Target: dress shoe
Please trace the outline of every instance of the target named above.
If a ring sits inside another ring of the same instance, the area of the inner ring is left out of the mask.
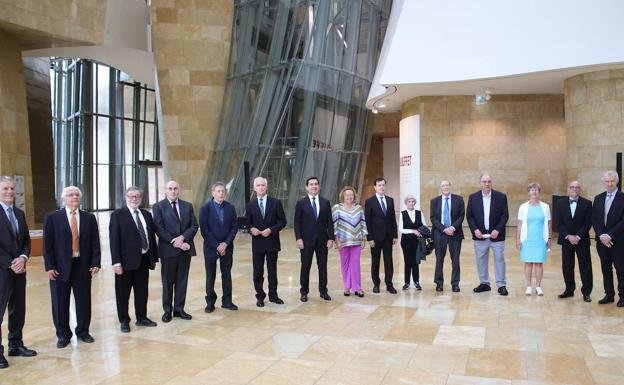
[[[236,311],[238,310],[238,306],[232,303],[228,303],[230,304],[226,304],[222,305],[222,308],[227,309],[232,311]]]
[[[390,287],[389,288],[388,286],[387,291],[392,294],[397,294],[397,290],[392,286]]]
[[[443,285],[441,284],[437,284],[436,287],[435,291],[436,290],[438,292],[442,292],[443,290]]]
[[[482,283],[473,289],[473,292],[478,293],[482,292],[491,291],[491,289],[490,285],[483,283]]]
[[[187,320],[191,320],[192,318],[192,316],[184,311],[182,310],[183,311],[175,312],[174,310],[173,315],[173,317],[179,317],[180,319]]]
[[[172,314],[169,312],[165,312],[161,318],[163,322],[167,323],[171,321],[172,319]]]
[[[452,291],[455,292],[460,292],[460,287],[457,285],[453,285],[452,287]]]
[[[306,302],[308,301],[308,297],[307,294],[301,294],[300,299],[301,302]]]
[[[37,355],[37,351],[26,348],[28,347],[22,346],[18,346],[20,347],[10,348],[8,354],[10,356],[33,357]]]
[[[151,327],[156,327],[157,325],[157,323],[153,321],[146,317],[146,318],[139,320],[138,320],[134,323],[138,326]]]
[[[70,344],[70,339],[68,338],[61,338],[63,339],[58,339],[56,346],[58,349],[64,348]]]
[[[129,333],[131,330],[128,322],[123,322],[120,324],[120,328],[121,332],[125,333]]]
[[[379,286],[374,286],[373,289],[373,293],[380,293],[380,291]]]
[[[270,298],[269,301],[276,304],[284,304],[284,302],[281,298],[277,297],[273,297],[275,298]]]
[[[589,295],[587,295],[583,294],[583,299],[584,301],[589,303],[590,302],[592,301]]]
[[[91,343],[95,342],[95,340],[91,335],[87,334],[86,334],[82,336],[78,336],[78,339],[85,343]]]
[[[407,283],[403,285],[402,290],[408,290],[410,285],[408,284],[410,283]]]
[[[0,353],[0,369],[8,368],[9,366],[8,362],[2,353],[1,355]]]
[[[363,298],[364,296],[364,292],[362,291],[358,291],[360,292],[355,292],[355,295],[360,298]]]
[[[349,291],[345,291],[344,293],[343,291],[343,295],[346,296],[350,296],[351,293]]]
[[[561,299],[573,297],[574,295],[574,293],[573,292],[565,291],[557,296]]]
[[[499,295],[504,296],[508,296],[508,289],[507,291],[506,286],[502,286],[498,288],[498,291]]]
[[[263,307],[265,306],[263,305],[265,305],[263,300],[257,299],[256,304],[256,306],[260,308]]]
[[[320,298],[324,299],[326,301],[331,301],[331,297],[326,293],[322,294],[320,294]]]
[[[215,306],[211,304],[210,304],[206,306],[204,310],[206,314],[207,313],[211,313],[215,311]]]
[[[605,295],[605,296],[597,302],[600,304],[606,304],[614,302],[614,298],[613,296]]]
[[[617,303],[616,306],[619,307],[624,307],[624,298],[620,298]]]
[[[416,282],[415,285],[416,290],[421,291],[422,289],[421,284],[420,286],[419,282]]]

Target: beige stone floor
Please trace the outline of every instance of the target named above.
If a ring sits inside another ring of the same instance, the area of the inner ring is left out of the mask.
[[[544,297],[525,297],[521,267],[511,241],[507,243],[509,297],[504,298],[494,293],[473,294],[472,289],[477,283],[472,242],[467,239],[463,245],[461,293],[451,293],[448,284],[443,293],[436,293],[432,281],[434,261],[430,260],[421,265],[423,292],[401,291],[396,295],[371,293],[369,250],[363,252],[362,272],[366,298],[343,297],[337,251],[331,251],[329,259],[329,289],[334,301],[324,302],[313,289],[308,303],[301,304],[298,290],[299,259],[290,230],[283,233],[283,246],[278,265],[280,295],[287,304],[280,306],[269,304],[263,309],[255,308],[249,236],[241,233],[237,239],[233,275],[234,301],[241,307],[237,313],[218,308],[210,315],[204,313],[204,269],[202,256],[193,258],[186,310],[194,316],[192,321],[175,320],[167,324],[161,322],[159,267],[151,274],[148,313],[159,325],[155,328],[138,328],[133,325],[131,334],[121,334],[116,317],[113,276],[107,240],[108,214],[100,214],[104,269],[93,282],[93,316],[91,331],[96,340],[95,344],[73,343],[65,349],[57,349],[51,317],[48,283],[43,271],[41,258],[33,258],[28,267],[27,312],[24,343],[40,352],[36,358],[9,358],[10,368],[0,371],[0,384],[340,384],[526,385],[569,384],[624,385],[624,311],[612,305],[598,306],[602,283],[598,260],[594,255],[595,287],[592,304],[583,303],[579,293],[572,299],[560,300],[555,297],[564,288],[560,271],[560,251],[555,247],[545,267]],[[402,282],[402,258],[398,246],[394,250],[395,286],[400,289]],[[317,286],[317,271],[313,266],[311,288]],[[448,263],[444,274],[451,276]],[[6,337],[6,320],[2,332]]]

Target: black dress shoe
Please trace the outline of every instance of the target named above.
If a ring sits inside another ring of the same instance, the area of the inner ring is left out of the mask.
[[[407,283],[403,285],[402,290],[408,290],[410,285],[408,284],[410,283]]]
[[[211,313],[215,311],[215,306],[211,304],[210,304],[206,306],[204,310],[206,314],[207,313]]]
[[[120,328],[121,332],[125,333],[129,333],[131,330],[128,322],[123,322],[120,324]]]
[[[28,349],[27,347],[23,346],[18,346],[20,347],[10,348],[8,354],[10,356],[11,356],[32,357],[37,356],[37,352],[34,350]]]
[[[453,285],[452,287],[452,291],[455,292],[460,292],[460,287],[457,285]]]
[[[8,362],[2,353],[1,355],[0,353],[0,369],[8,368],[9,366]]]
[[[487,291],[491,291],[491,289],[490,285],[483,283],[481,283],[476,287],[472,290],[476,293],[484,292]]]
[[[443,285],[441,284],[437,284],[436,287],[435,291],[436,290],[438,292],[442,292],[443,290]]]
[[[350,296],[351,293],[349,292],[343,292],[343,295],[346,296]]]
[[[363,298],[364,296],[364,292],[362,291],[358,292],[355,292],[355,296],[360,297],[358,298]]]
[[[273,297],[275,298],[270,298],[269,301],[276,304],[284,304],[284,302],[281,298],[277,297]]]
[[[238,306],[232,303],[228,304],[226,304],[222,305],[222,308],[234,311],[236,311],[238,310]]]
[[[70,339],[68,338],[61,338],[63,339],[58,339],[56,346],[58,349],[64,348],[70,344]]]
[[[327,301],[331,301],[331,297],[326,293],[322,294],[320,294],[320,298],[321,298]]]
[[[421,291],[422,289],[421,284],[420,286],[419,282],[416,282],[415,285],[416,290]]]
[[[605,295],[605,296],[597,302],[600,304],[606,304],[614,302],[614,298],[613,296]]]
[[[79,337],[77,338],[83,342],[87,343],[91,343],[95,342],[95,340],[91,335],[87,334],[82,336],[77,336]]]
[[[583,299],[584,301],[589,303],[590,302],[592,301],[589,295],[587,295],[583,294]]]
[[[174,310],[173,315],[173,317],[178,317],[184,320],[191,320],[192,318],[192,316],[184,311],[182,310],[183,311],[175,312]]]
[[[379,293],[380,291],[379,286],[374,286],[373,289],[373,293]]]
[[[389,293],[393,294],[397,294],[397,290],[394,287],[390,286],[392,287],[388,287],[387,290]]]
[[[619,307],[624,307],[624,298],[620,298],[617,303],[616,306]]]
[[[256,306],[262,308],[260,307],[264,307],[264,305],[265,305],[263,300],[257,299],[256,304]]]
[[[138,326],[151,327],[156,327],[157,325],[157,323],[153,321],[148,318],[143,318],[145,319],[138,320],[134,323]]]
[[[574,293],[573,292],[565,291],[557,296],[561,299],[573,297],[574,295]]]
[[[301,302],[307,302],[308,300],[308,298],[306,294],[301,294],[300,299]]]
[[[162,317],[161,320],[166,323],[170,322],[172,319],[172,314],[169,312],[165,312]]]
[[[498,291],[499,295],[504,296],[508,296],[508,289],[507,291],[506,286],[502,286],[498,288]]]

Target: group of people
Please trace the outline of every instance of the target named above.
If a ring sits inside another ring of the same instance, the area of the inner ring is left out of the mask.
[[[403,290],[409,290],[411,283],[421,291],[419,265],[426,257],[429,237],[433,239],[436,261],[434,277],[435,291],[444,291],[443,265],[448,250],[452,264],[451,287],[453,292],[460,292],[460,252],[464,236],[462,225],[465,217],[473,239],[479,282],[473,291],[477,293],[490,291],[489,253],[492,249],[497,290],[502,297],[508,295],[505,273],[505,230],[509,216],[506,194],[492,189],[491,175],[483,174],[480,179],[481,189],[469,196],[467,206],[460,195],[453,194],[451,182],[446,179],[439,184],[439,194],[430,203],[430,228],[413,195],[406,195],[397,226],[394,200],[385,194],[387,180],[378,177],[374,182],[375,193],[360,206],[355,187],[347,186],[340,191],[340,202],[334,205],[320,195],[320,180],[313,176],[306,180],[306,195],[296,203],[293,228],[301,259],[300,302],[308,302],[310,270],[315,256],[319,274],[318,285],[320,299],[331,301],[327,286],[327,251],[335,246],[339,251],[344,295],[363,297],[359,255],[368,243],[371,250],[371,275],[374,293],[380,293],[380,265],[383,254],[385,289],[394,295],[392,250],[400,235],[405,267]],[[147,315],[149,271],[161,262],[163,322],[170,322],[174,317],[189,321],[193,317],[184,310],[191,258],[196,254],[194,240],[197,230],[201,232],[206,273],[206,313],[215,312],[217,300],[215,285],[218,261],[222,285],[221,307],[233,311],[239,309],[232,301],[232,272],[234,241],[239,229],[235,207],[226,200],[226,186],[220,181],[211,186],[212,198],[201,207],[198,222],[191,203],[179,198],[180,185],[170,180],[165,187],[166,198],[153,205],[152,213],[141,208],[142,192],[138,187],[127,188],[125,195],[126,205],[111,214],[109,229],[111,260],[115,277],[115,294],[121,333],[131,332],[128,300],[134,291],[135,325],[143,327],[158,326]],[[80,209],[82,192],[75,186],[68,186],[62,192],[63,208],[48,214],[44,220],[43,241],[44,264],[50,283],[51,303],[58,348],[66,348],[75,332],[78,340],[87,343],[95,342],[89,331],[91,315],[91,280],[101,269],[100,236],[95,216]],[[582,186],[575,180],[568,185],[568,197],[556,202],[553,229],[559,233],[565,289],[559,298],[572,297],[575,291],[574,268],[576,255],[579,261],[583,299],[591,302],[592,278],[589,229],[593,226],[603,275],[605,294],[599,304],[615,302],[613,265],[617,274],[619,300],[616,306],[624,307],[624,195],[617,189],[618,173],[608,170],[601,178],[606,191],[595,197],[593,203],[580,196]],[[25,315],[26,266],[30,253],[30,238],[24,212],[15,206],[15,183],[3,176],[0,180],[1,227],[0,238],[0,324],[7,308],[9,315],[9,356],[33,357],[38,353],[24,345],[22,337]],[[258,177],[252,182],[256,197],[247,203],[245,213],[252,240],[253,281],[257,307],[264,307],[267,294],[264,290],[264,265],[267,269],[269,302],[279,305],[285,303],[278,295],[277,259],[280,248],[280,231],[288,224],[281,201],[268,195],[267,179]],[[529,200],[519,207],[515,244],[525,265],[526,295],[533,294],[532,277],[535,273],[537,295],[543,295],[541,284],[544,263],[551,245],[551,219],[549,205],[539,200],[540,184],[532,183],[528,186]],[[72,332],[69,323],[71,291],[75,299],[77,326]],[[0,368],[8,367],[0,332]]]

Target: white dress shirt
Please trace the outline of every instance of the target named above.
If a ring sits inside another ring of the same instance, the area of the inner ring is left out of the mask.
[[[406,229],[404,228],[403,219],[403,215],[399,215],[399,233],[404,234],[413,234],[413,229]],[[415,222],[415,209],[413,210],[406,209],[407,212],[409,217],[412,222]],[[421,210],[421,219],[422,225],[427,226],[427,225],[424,214],[423,214]]]
[[[309,194],[308,195],[308,196],[310,203],[312,207],[316,206],[316,218],[318,218],[320,213],[319,195],[313,196]],[[313,203],[313,197],[315,200],[314,206]],[[266,210],[266,205],[265,208]]]
[[[80,233],[80,216],[79,214],[80,210],[76,208],[75,212],[75,216],[77,225],[77,229],[79,235]],[[71,213],[72,209],[68,208],[70,207],[65,206],[66,214],[70,228],[71,230]],[[72,254],[72,258],[76,258],[79,257],[79,253],[75,254]]]
[[[178,214],[178,218],[182,219],[181,218],[179,204],[179,199],[178,199],[174,202],[176,202],[176,210]],[[167,199],[169,203],[171,208],[173,208],[173,201],[172,201],[167,198]],[[131,211],[132,213],[132,210]]]
[[[486,195],[482,193],[482,198],[484,213],[484,224],[485,230],[490,231],[490,227],[489,218],[490,214],[491,198],[492,194],[491,192],[487,195]]]

